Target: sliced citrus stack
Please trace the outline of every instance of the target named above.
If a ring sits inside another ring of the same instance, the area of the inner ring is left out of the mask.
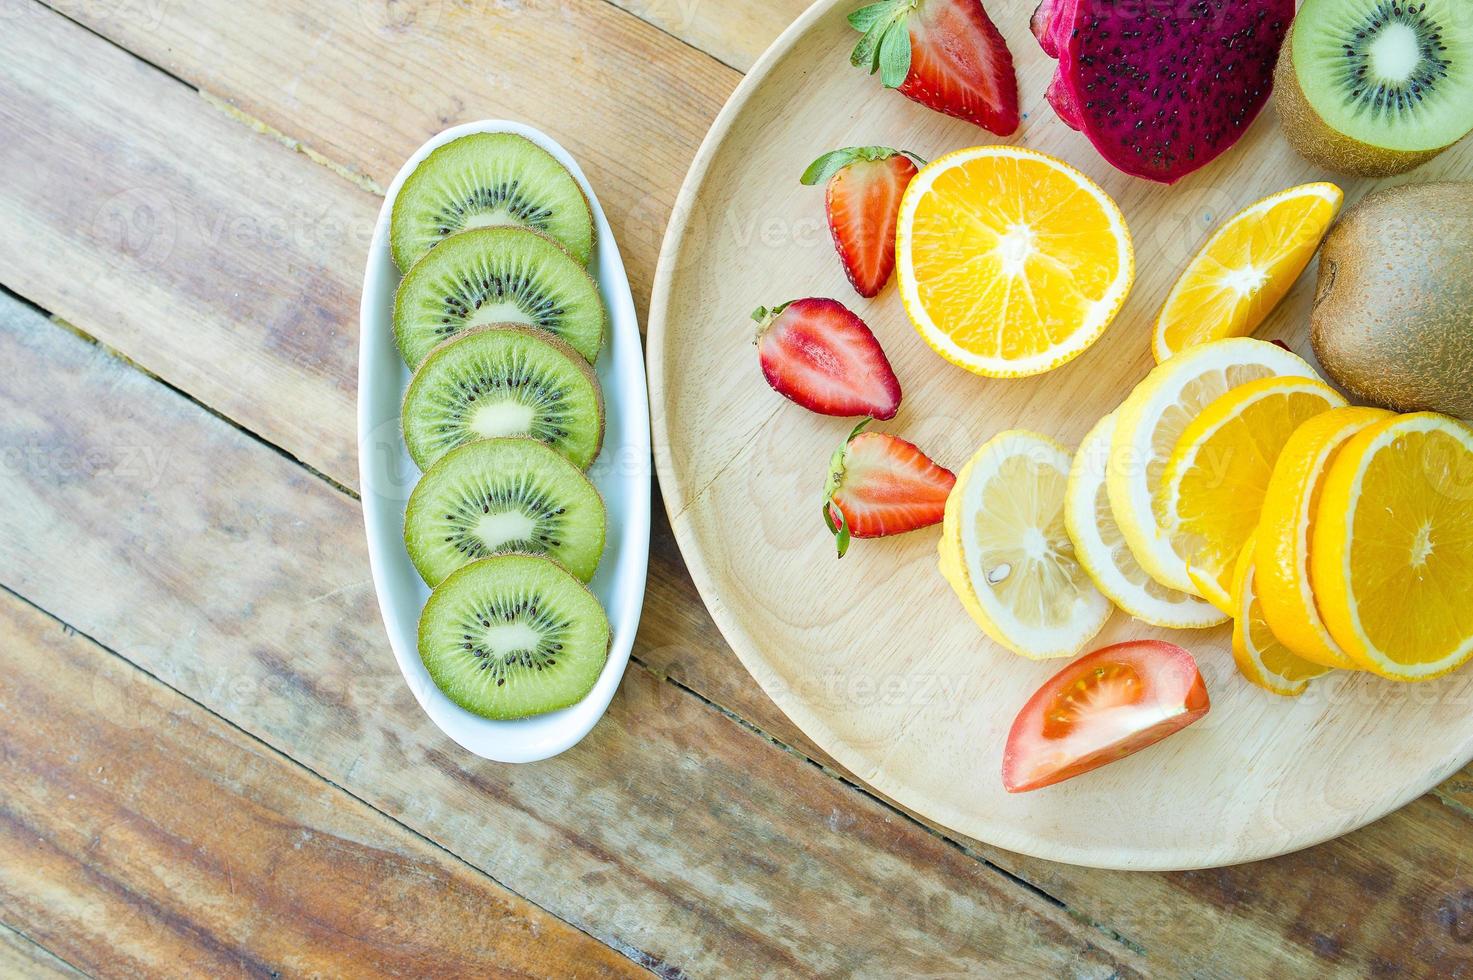
[[[1219,396],[1240,385],[1271,376],[1314,378],[1314,370],[1297,356],[1273,344],[1249,338],[1231,338],[1193,347],[1154,368],[1119,408],[1106,483],[1112,511],[1131,550],[1144,569],[1160,583],[1178,591],[1195,592],[1183,557],[1177,553],[1157,522],[1165,466],[1188,424]]]
[[[973,618],[993,640],[1031,660],[1075,655],[1103,626],[1111,614],[1111,606],[1078,563],[1062,516],[1070,464],[1070,452],[1048,437],[1013,430],[999,435],[983,445],[961,471],[947,502],[939,551],[941,571]]]
[[[1104,191],[1078,170],[1050,156],[1015,146],[993,145],[960,150],[934,161],[909,183],[901,204],[896,244],[898,277],[903,305],[922,338],[947,360],[978,374],[995,377],[1031,376],[1055,368],[1081,353],[1101,335],[1122,306],[1134,280],[1133,244],[1122,213]]]
[[[1291,436],[1280,453],[1266,491],[1257,534],[1257,589],[1266,621],[1285,646],[1302,657],[1329,667],[1360,669],[1333,639],[1319,612],[1310,580],[1310,545],[1324,477],[1335,456],[1349,439],[1369,426],[1393,417],[1390,412],[1372,408],[1348,407],[1328,411],[1305,422]]]
[[[1205,244],[1176,283],[1159,314],[1153,336],[1153,352],[1158,363],[1191,346],[1218,339],[1251,334],[1294,285],[1314,255],[1339,210],[1344,195],[1335,184],[1321,182],[1294,187],[1260,201],[1229,219]]]
[[[1341,648],[1364,668],[1394,680],[1427,680],[1451,671],[1473,656],[1473,438],[1468,425],[1431,412],[1395,417],[1363,429],[1344,446],[1325,477],[1310,552],[1311,576],[1322,617]]]
[[[1163,480],[1159,521],[1174,552],[1185,560],[1194,590],[1225,612],[1233,613],[1231,590],[1232,572],[1244,545],[1257,527],[1268,483],[1282,448],[1300,424],[1317,415],[1345,405],[1345,399],[1323,382],[1307,378],[1273,377],[1238,386],[1212,402],[1184,430],[1167,465]]]
[[[1086,436],[1073,461],[1066,495],[1065,522],[1079,561],[1099,589],[1123,611],[1149,624],[1176,629],[1208,628],[1224,622],[1228,617],[1201,598],[1165,587],[1150,577],[1132,554],[1114,518],[1105,484],[1110,461],[1110,446],[1115,427],[1115,414],[1104,417]]]
[[[1275,694],[1292,697],[1302,694],[1309,681],[1328,672],[1331,668],[1300,658],[1280,642],[1267,623],[1255,584],[1256,549],[1255,538],[1250,537],[1236,562],[1232,586],[1234,621],[1232,643],[1234,658],[1239,670],[1250,682]]]

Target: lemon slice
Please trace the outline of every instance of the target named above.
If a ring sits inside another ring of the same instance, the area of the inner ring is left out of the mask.
[[[1199,251],[1175,285],[1158,316],[1153,336],[1153,352],[1158,363],[1191,346],[1219,338],[1250,335],[1279,303],[1309,264],[1344,201],[1341,189],[1332,183],[1318,182],[1291,188],[1253,204],[1224,223]]]
[[[1233,570],[1244,545],[1257,528],[1268,483],[1281,450],[1296,429],[1310,418],[1346,404],[1344,398],[1323,382],[1306,378],[1269,377],[1237,387],[1212,402],[1183,432],[1163,474],[1160,522],[1175,553],[1185,558],[1195,591],[1224,611],[1232,613],[1231,583]]]
[[[1115,429],[1114,413],[1099,421],[1084,440],[1074,458],[1066,494],[1065,521],[1078,560],[1098,588],[1124,612],[1154,626],[1182,629],[1205,628],[1222,624],[1228,617],[1201,598],[1160,585],[1145,572],[1130,550],[1114,518],[1105,485],[1112,437]]]
[[[1069,451],[1047,437],[1013,430],[999,435],[982,446],[959,474],[946,506],[940,546],[940,569],[966,609],[987,635],[1012,651],[1032,660],[1074,656],[1098,633],[1112,613],[1110,602],[1097,590],[1078,561],[1066,529],[1063,511],[1071,459]]]
[[[1308,420],[1293,433],[1278,457],[1266,491],[1257,534],[1257,589],[1266,621],[1285,646],[1304,658],[1333,668],[1360,669],[1336,643],[1320,615],[1311,585],[1309,557],[1314,515],[1318,507],[1325,473],[1347,440],[1369,426],[1393,417],[1391,413],[1378,408],[1338,408]]]
[[[1254,537],[1250,537],[1236,562],[1232,586],[1234,621],[1232,644],[1235,661],[1242,675],[1252,683],[1278,695],[1294,697],[1304,693],[1309,681],[1328,672],[1331,668],[1300,658],[1280,642],[1264,619],[1262,606],[1255,587],[1256,546]]]
[[[1335,458],[1324,480],[1310,551],[1311,578],[1322,617],[1341,648],[1360,665],[1387,678],[1410,681],[1431,679],[1451,671],[1473,656],[1473,430],[1463,423],[1432,413],[1416,413],[1382,421],[1356,434]]]
[[[899,211],[896,245],[899,291],[906,312],[925,341],[948,361],[975,373],[998,378],[1039,374],[1069,361],[1098,339],[1122,306],[1134,280],[1134,249],[1125,219],[1112,199],[1084,174],[1055,157],[1014,146],[990,145],[955,151],[924,167],[907,187]]]
[[[1195,593],[1184,558],[1177,553],[1157,522],[1162,481],[1169,457],[1189,423],[1218,397],[1237,386],[1271,376],[1315,378],[1313,369],[1297,356],[1273,344],[1249,338],[1230,338],[1192,347],[1154,368],[1119,408],[1106,483],[1113,514],[1134,555],[1148,574],[1162,584],[1179,591]]]

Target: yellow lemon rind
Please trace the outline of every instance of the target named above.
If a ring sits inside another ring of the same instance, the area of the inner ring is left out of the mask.
[[[1165,413],[1178,402],[1187,385],[1208,373],[1253,365],[1274,376],[1316,378],[1313,368],[1300,357],[1273,344],[1252,338],[1242,337],[1210,342],[1187,350],[1152,369],[1117,410],[1116,429],[1111,448],[1112,463],[1107,474],[1107,488],[1114,516],[1133,553],[1145,571],[1164,586],[1195,595],[1184,560],[1177,555],[1156,519],[1153,489],[1146,475],[1153,451],[1151,437]],[[1165,448],[1161,462],[1163,467],[1175,444]]]
[[[1173,592],[1179,599],[1173,602],[1164,601],[1148,593],[1122,574],[1099,530],[1094,503],[1106,479],[1109,449],[1115,418],[1112,413],[1100,420],[1082,442],[1071,467],[1065,502],[1065,524],[1075,547],[1075,557],[1099,590],[1125,613],[1149,625],[1175,629],[1202,629],[1221,625],[1229,618],[1199,598],[1180,592]]]

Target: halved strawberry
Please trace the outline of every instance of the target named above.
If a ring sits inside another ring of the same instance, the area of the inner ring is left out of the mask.
[[[851,63],[881,73],[883,84],[930,108],[971,122],[1001,136],[1011,135],[1019,125],[1018,91],[1011,53],[979,0],[881,0],[850,13],[849,23],[863,34],[851,56]]]
[[[880,419],[894,418],[901,400],[901,387],[880,345],[865,323],[836,300],[806,297],[771,308],[759,307],[752,316],[759,324],[757,342],[762,370],[769,384],[781,395],[816,413],[842,417],[867,416]]]
[[[826,181],[826,212],[832,237],[849,280],[859,294],[867,298],[877,295],[889,280],[895,265],[895,242],[898,213],[903,192],[925,161],[916,156],[884,147],[848,147],[825,154],[813,162],[799,179],[807,186]]]
[[[825,488],[823,515],[826,526],[835,536],[839,558],[845,554],[851,537],[870,538],[898,534],[942,522],[946,501],[956,480],[955,473],[935,463],[913,444],[892,435],[864,431],[868,420],[856,427],[844,445],[834,451]]]

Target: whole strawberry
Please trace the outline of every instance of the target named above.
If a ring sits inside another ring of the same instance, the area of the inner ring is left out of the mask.
[[[857,426],[843,446],[833,453],[824,492],[823,513],[825,524],[835,537],[839,558],[845,555],[851,538],[871,538],[898,534],[942,522],[947,498],[956,482],[955,474],[931,460],[916,445],[892,435],[865,431],[868,421]]]
[[[834,299],[804,298],[771,308],[759,307],[752,315],[759,325],[756,341],[763,374],[773,389],[803,407],[820,414],[844,417],[867,416],[880,419],[894,418],[902,398],[899,382],[876,338],[862,320]]]
[[[849,23],[863,34],[851,56],[852,64],[880,72],[884,85],[929,108],[968,121],[1001,136],[1011,135],[1019,125],[1018,91],[1011,53],[979,0],[881,0],[850,13]]]
[[[890,279],[896,263],[895,240],[899,208],[904,191],[925,161],[911,153],[875,146],[846,148],[826,153],[811,164],[800,178],[802,183],[810,186],[826,181],[825,209],[833,240],[849,280],[860,296],[875,297]]]

